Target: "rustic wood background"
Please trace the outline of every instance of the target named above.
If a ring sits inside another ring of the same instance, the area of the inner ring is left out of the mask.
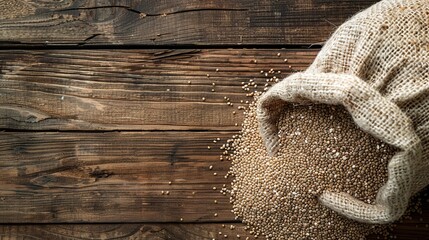
[[[65,0],[55,1],[33,0],[0,1],[0,239],[200,239],[252,237],[230,212],[229,198],[218,191],[231,180],[224,177],[230,165],[229,160],[220,161],[220,145],[239,131],[242,118],[240,107],[252,99],[241,89],[241,83],[254,79],[262,90],[266,79],[274,75],[281,78],[306,68],[313,60],[323,43],[337,27],[352,15],[376,2],[372,0],[323,1],[309,0],[172,1],[168,0]],[[397,239],[429,239],[429,209],[426,195],[421,196],[423,211],[395,225],[394,233]],[[275,74],[264,74],[274,68]],[[225,97],[234,105],[228,106]]]

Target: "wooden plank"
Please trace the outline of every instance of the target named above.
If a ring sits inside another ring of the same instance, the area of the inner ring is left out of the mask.
[[[231,138],[235,132],[196,132],[178,131],[164,132],[117,132],[95,133],[60,132],[0,132],[0,223],[15,223],[114,222],[179,222],[182,217],[184,222],[202,222],[233,221],[234,217],[230,211],[229,197],[220,193],[224,183],[228,185],[231,180],[224,177],[229,169],[230,161],[220,161],[220,141],[214,144],[213,139],[220,138],[225,142],[227,138]],[[213,169],[208,169],[211,164]]]
[[[101,45],[214,45],[275,44],[279,45],[292,44],[304,44],[308,45],[325,41],[334,29],[355,13],[377,2],[377,0],[353,0],[342,1],[328,0],[324,1],[308,0],[290,0],[286,1],[266,0],[214,1],[191,0],[187,1],[153,0],[146,1],[130,0],[109,1],[105,0],[92,1],[88,0],[60,1],[17,0],[10,4],[8,0],[0,0],[0,40],[3,46],[18,45]]]
[[[211,224],[206,224],[78,224],[56,225],[0,225],[0,240],[13,239],[18,239],[22,240],[33,239],[68,240],[83,239],[103,239],[107,240],[112,239],[141,239],[162,240],[166,239],[183,240],[200,240],[225,239],[225,234],[230,239],[237,239],[237,235],[244,238],[251,235],[244,230],[244,225],[235,223],[223,223],[226,227],[222,227],[222,223],[218,223]],[[233,230],[230,229],[231,225],[235,227]],[[219,232],[223,233],[220,236]]]
[[[91,239],[128,239],[148,239],[165,240],[170,239],[181,240],[224,239],[227,234],[227,239],[255,239],[245,228],[245,224],[239,223],[224,222],[226,223],[193,223],[189,224],[173,223],[155,223],[113,224],[48,224],[28,225],[24,224],[18,225],[0,225],[0,239],[20,239],[24,240],[29,239],[72,240],[77,238],[82,240]],[[424,215],[414,214],[414,218],[406,220],[395,226],[390,237],[399,240],[405,240],[426,239],[429,234],[429,207],[424,204]],[[377,236],[368,236],[368,240],[381,239]]]
[[[240,100],[251,100],[242,89],[242,82],[248,82],[251,78],[259,85],[256,89],[262,90],[267,79],[276,76],[281,79],[296,71],[304,70],[314,59],[318,50],[231,49],[177,50],[47,50],[41,51],[18,50],[0,50],[0,128],[7,129],[46,130],[188,130],[192,129],[207,130],[238,130],[234,123],[241,123],[242,114],[231,114],[241,105]],[[276,72],[267,76],[259,71],[267,72],[273,68]],[[224,97],[229,97],[233,107],[227,105]]]

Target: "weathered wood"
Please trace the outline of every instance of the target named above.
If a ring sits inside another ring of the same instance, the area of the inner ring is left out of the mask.
[[[244,230],[244,225],[235,223],[216,223],[212,224],[79,224],[57,225],[0,225],[0,240],[13,239],[20,239],[25,240],[29,239],[70,240],[79,239],[83,240],[90,239],[103,239],[107,240],[112,239],[140,239],[163,240],[171,239],[178,240],[201,240],[224,239],[226,234],[229,239],[237,239],[238,234],[243,240],[247,236],[252,236]],[[235,228],[231,229],[232,224]],[[219,232],[223,233],[220,236]]]
[[[241,105],[240,100],[251,100],[242,89],[242,83],[252,79],[260,85],[255,89],[263,89],[267,79],[274,76],[282,78],[294,72],[305,69],[313,60],[317,50],[279,50],[267,49],[257,50],[245,49],[239,50],[227,49],[213,50],[59,50],[32,51],[6,50],[0,51],[0,129],[51,130],[187,130],[191,129],[218,130],[237,130],[235,123],[241,123],[242,114],[231,114]],[[259,71],[267,72],[273,68],[276,72],[267,76]],[[234,106],[229,106],[223,97],[228,97]]]
[[[227,239],[246,239],[247,236],[250,239],[255,239],[249,232],[245,230],[245,225],[241,223],[236,223],[226,222],[224,223],[203,223],[195,224],[167,223],[154,223],[116,224],[64,224],[12,225],[0,225],[0,239],[20,239],[24,240],[29,239],[72,240],[77,238],[82,240],[91,239],[120,239],[124,240],[139,239],[148,239],[165,240],[170,239],[181,240],[224,239],[227,234]],[[425,215],[414,214],[414,218],[402,222],[396,225],[391,234],[395,239],[404,240],[426,239],[429,234],[429,207],[424,205]],[[368,240],[381,239],[376,236],[369,236]]]
[[[187,1],[153,0],[148,1],[126,0],[113,1],[101,0],[97,1],[81,0],[72,1],[0,0],[0,41],[3,46],[32,44],[41,45],[95,45],[99,44],[108,45],[175,45],[179,44],[196,45],[229,44],[235,45],[248,44],[304,44],[309,45],[325,41],[334,29],[355,13],[373,4],[378,0],[335,1],[297,0],[282,1],[272,0],[210,1],[191,0]]]
[[[228,185],[231,180],[224,177],[229,169],[230,161],[220,161],[221,149],[221,141],[214,143],[213,139],[220,138],[225,142],[227,138],[231,138],[234,132],[188,132],[184,131],[164,132],[117,132],[95,133],[57,132],[0,132],[0,223],[118,222],[179,222],[182,217],[184,222],[234,221],[228,196],[220,193],[224,183]],[[208,169],[211,164],[213,169]]]

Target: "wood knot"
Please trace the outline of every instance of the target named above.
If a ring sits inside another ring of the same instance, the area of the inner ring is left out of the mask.
[[[103,178],[107,178],[114,174],[113,173],[113,172],[107,170],[103,170],[98,167],[94,168],[96,169],[90,169],[90,171],[89,175],[97,180]]]

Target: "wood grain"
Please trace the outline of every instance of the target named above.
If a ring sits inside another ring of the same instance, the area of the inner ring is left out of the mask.
[[[249,232],[242,223],[221,222],[219,223],[193,223],[189,224],[173,223],[145,223],[123,224],[45,224],[29,225],[25,224],[17,225],[0,225],[0,240],[18,239],[22,240],[35,239],[66,240],[73,240],[78,239],[82,240],[97,239],[103,239],[107,240],[111,239],[132,240],[146,239],[163,240],[171,239],[180,240],[201,240],[224,239],[227,234],[227,239],[255,239]],[[405,240],[426,239],[429,234],[429,206],[425,203],[422,214],[413,213],[413,218],[405,220],[395,226],[389,237],[399,240]],[[377,236],[368,236],[368,240],[381,239]]]
[[[314,59],[318,50],[233,49],[179,50],[159,50],[39,50],[35,51],[25,50],[0,50],[0,128],[6,129],[43,130],[221,130],[238,130],[236,123],[241,123],[242,115],[231,113],[237,110],[241,100],[252,100],[242,88],[242,83],[252,79],[260,85],[255,89],[262,90],[267,79],[275,76],[281,79],[296,71],[304,70]],[[259,71],[267,72],[273,68],[276,72],[267,76]],[[224,97],[228,97],[234,106],[228,106]]]
[[[328,0],[324,1],[310,0],[290,0],[286,1],[268,0],[212,1],[189,0],[185,1],[155,0],[142,1],[134,0],[120,0],[114,1],[100,0],[96,1],[84,0],[43,1],[37,0],[0,0],[0,41],[2,46],[51,45],[55,46],[62,45],[175,45],[228,45],[265,44],[280,45],[293,44],[298,45],[303,44],[308,45],[317,43],[321,44],[327,39],[334,29],[355,13],[377,2],[377,0],[353,0],[342,1]]]
[[[29,240],[27,239],[71,240],[80,239],[82,240],[107,239],[139,240],[143,239],[160,240],[174,239],[175,240],[201,240],[224,239],[226,234],[228,239],[237,239],[238,234],[242,239],[252,236],[244,230],[244,225],[236,223],[215,223],[213,224],[79,224],[57,225],[0,225],[0,240],[12,239]],[[235,227],[233,230],[230,229],[231,225]]]
[[[161,132],[116,132],[94,133],[58,132],[1,132],[0,137],[0,223],[9,223],[120,222],[179,222],[182,217],[184,222],[202,222],[233,221],[234,217],[230,211],[229,197],[220,193],[223,184],[228,185],[231,180],[224,177],[229,169],[230,161],[220,161],[221,149],[221,141],[214,143],[213,139],[220,138],[225,142],[227,138],[231,138],[235,132],[193,132],[181,131],[173,132],[163,131]],[[211,164],[213,169],[208,169]]]

